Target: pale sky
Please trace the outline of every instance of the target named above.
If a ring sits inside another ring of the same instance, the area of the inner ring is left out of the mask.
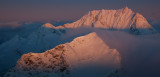
[[[0,22],[6,22],[11,21],[15,22],[28,21],[43,21],[47,20],[54,21],[74,21],[78,19],[88,12],[88,11],[96,9],[117,9],[125,7],[124,0],[0,0]],[[149,20],[160,20],[160,0],[126,0],[128,7],[135,11],[136,12],[138,12],[142,14]]]

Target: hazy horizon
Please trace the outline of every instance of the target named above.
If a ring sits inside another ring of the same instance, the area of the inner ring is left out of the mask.
[[[85,14],[89,12],[88,11],[100,9],[115,9],[124,8],[126,5],[135,12],[138,12],[142,14],[148,20],[160,20],[160,16],[159,14],[160,10],[158,9],[160,6],[159,4],[160,2],[159,0],[126,0],[126,3],[128,4],[125,4],[124,0],[84,0],[45,0],[40,0],[36,1],[30,0],[16,0],[12,1],[8,0],[3,0],[1,1],[0,2],[0,11],[1,9],[0,18],[0,22],[28,22],[47,21],[73,21],[77,20]]]

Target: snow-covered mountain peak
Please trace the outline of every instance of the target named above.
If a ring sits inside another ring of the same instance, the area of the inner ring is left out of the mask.
[[[143,29],[148,29],[146,28],[151,29],[152,29],[152,27],[145,18],[144,16],[139,13],[136,13],[132,21],[136,23],[137,27],[136,25],[136,28]]]
[[[16,67],[8,72],[7,72],[5,76],[14,76],[18,77],[22,75],[27,77],[28,76],[39,76],[41,77],[46,76],[50,77],[55,76],[61,76],[62,73],[64,77],[68,76],[83,77],[97,77],[97,76],[101,77],[105,77],[111,75],[118,75],[117,71],[115,74],[115,71],[119,70],[121,67],[121,57],[119,53],[116,49],[110,49],[108,45],[107,46],[99,36],[95,33],[91,33],[89,34],[84,36],[78,37],[71,42],[56,46],[56,47],[50,50],[48,50],[42,53],[31,53],[25,54],[21,57],[17,63]],[[97,73],[92,73],[94,72],[99,72]]]
[[[95,33],[97,32],[93,32],[89,34],[88,35],[79,37],[74,39],[73,42],[76,40],[84,39],[88,39],[92,38],[93,39],[95,37],[100,37]]]
[[[143,34],[144,33],[151,33],[156,31],[152,28],[152,27],[148,22],[141,14],[133,12],[132,10],[127,7],[124,8],[116,10],[103,10],[105,9],[99,10],[94,10],[89,12],[89,13],[85,15],[80,19],[75,22],[67,24],[64,25],[65,28],[71,28],[86,27],[101,28],[110,29],[114,30],[112,29],[121,30],[127,30],[133,32],[138,32]],[[134,24],[134,28],[133,26]]]
[[[103,56],[102,55],[106,54],[107,55],[110,51],[110,53],[114,53],[115,55],[114,57],[117,56],[116,60],[115,64],[119,64],[120,61],[121,63],[120,57],[117,57],[120,56],[120,55],[116,49],[110,49],[108,45],[106,45],[104,41],[103,41],[95,32],[91,33],[87,35],[75,38],[72,42],[64,44],[66,45],[64,46],[68,48],[66,50],[69,52],[65,52],[71,55],[67,56],[67,57],[71,59],[70,61],[68,62],[73,63],[73,66],[77,60],[78,59],[80,61],[84,61],[90,63],[92,63],[92,61],[96,61],[94,62],[99,61],[97,62],[101,63],[101,60],[103,64],[103,60],[98,59]],[[110,59],[108,55],[108,60],[106,56],[106,58],[104,58],[106,62],[104,62],[104,64],[107,63],[106,65],[110,64],[111,63],[112,66],[112,63],[113,63],[114,66],[114,62],[110,62],[110,63],[107,62],[111,60],[111,57]],[[103,50],[103,46],[104,48],[106,50]],[[76,57],[78,58],[73,58]],[[74,53],[72,54],[70,53]],[[113,55],[111,56],[113,57]],[[82,62],[81,64],[83,64]]]
[[[46,24],[42,25],[42,27],[51,28],[55,28],[55,26],[50,23],[44,23]]]

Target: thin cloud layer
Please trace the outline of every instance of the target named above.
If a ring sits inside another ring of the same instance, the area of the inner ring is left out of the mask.
[[[12,27],[16,27],[20,26],[20,23],[18,22],[0,22],[0,27],[5,27],[3,26],[7,27],[5,26]]]

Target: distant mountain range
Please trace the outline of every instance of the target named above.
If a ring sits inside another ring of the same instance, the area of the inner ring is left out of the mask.
[[[98,28],[107,29],[114,30],[112,29],[119,30],[123,30],[131,32],[138,34],[142,34],[151,33],[157,32],[156,31],[148,22],[140,13],[136,13],[132,11],[132,10],[127,7],[117,10],[103,10],[105,9],[99,10],[95,10],[91,11],[87,14],[85,15],[80,19],[72,23],[64,24],[63,27],[66,28],[70,28],[87,27]]]

